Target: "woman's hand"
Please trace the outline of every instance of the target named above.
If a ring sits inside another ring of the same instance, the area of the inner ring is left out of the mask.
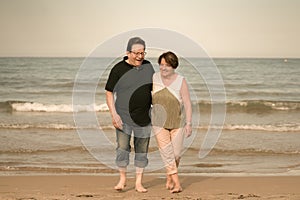
[[[190,137],[192,133],[192,124],[190,123],[186,123],[184,128],[185,130],[185,135],[186,137]]]

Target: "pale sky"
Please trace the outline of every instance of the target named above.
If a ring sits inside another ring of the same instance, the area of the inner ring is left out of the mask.
[[[0,0],[0,56],[78,56],[85,57],[100,44],[114,36],[130,30],[153,27],[171,30],[189,37],[204,48],[211,57],[263,57],[300,58],[300,0],[294,0]]]

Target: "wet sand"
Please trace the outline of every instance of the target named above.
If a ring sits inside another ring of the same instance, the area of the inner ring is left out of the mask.
[[[112,187],[118,182],[118,175],[108,176],[65,175],[25,176],[0,176],[0,199],[10,200],[11,199],[17,200],[54,199],[58,200],[69,199],[124,199],[142,200],[171,199],[195,199],[199,200],[212,199],[278,199],[300,199],[300,193],[299,189],[300,181],[300,176],[262,176],[240,177],[197,176],[179,176],[183,187],[183,192],[176,194],[171,194],[164,188],[165,180],[163,176],[155,175],[149,175],[145,174],[144,181],[144,186],[148,189],[148,193],[139,193],[134,190],[134,179],[131,175],[128,179],[126,188],[121,192],[117,192]]]

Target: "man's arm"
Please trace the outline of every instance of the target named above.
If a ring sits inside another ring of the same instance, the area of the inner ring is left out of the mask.
[[[107,91],[106,92],[106,101],[109,108],[112,119],[112,122],[115,128],[120,129],[122,129],[122,125],[123,123],[120,116],[118,114],[115,107],[115,104],[113,92]]]

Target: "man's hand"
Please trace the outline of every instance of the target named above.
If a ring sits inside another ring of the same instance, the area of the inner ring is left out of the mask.
[[[113,126],[118,129],[122,130],[123,127],[122,126],[123,123],[120,116],[117,114],[115,106],[114,96],[112,92],[108,91],[106,91],[106,101],[110,111],[112,119]]]
[[[122,130],[123,128],[123,123],[120,116],[118,114],[114,114],[112,117],[112,122],[115,128]]]

